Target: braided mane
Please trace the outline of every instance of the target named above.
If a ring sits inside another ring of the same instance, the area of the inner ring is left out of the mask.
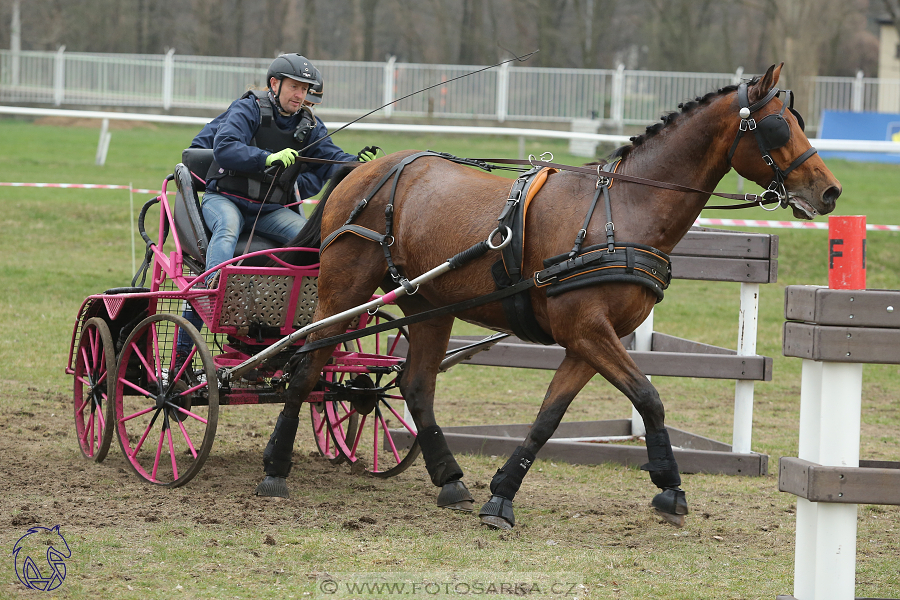
[[[631,151],[656,135],[663,129],[675,121],[680,116],[690,112],[697,108],[708,104],[715,98],[738,90],[738,85],[730,85],[711,92],[701,97],[697,96],[694,100],[685,102],[678,105],[679,111],[673,111],[662,116],[661,121],[648,126],[644,134],[630,138],[632,143],[618,148],[611,154],[611,159],[619,158],[625,159]],[[759,81],[759,76],[749,81],[747,85],[752,85]]]

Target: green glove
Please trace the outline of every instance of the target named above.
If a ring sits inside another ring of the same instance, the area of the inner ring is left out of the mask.
[[[365,146],[357,155],[359,162],[367,162],[373,160],[377,157],[377,151],[381,149],[380,147],[376,146]]]
[[[266,166],[272,166],[273,163],[280,162],[284,167],[288,167],[292,165],[298,155],[297,151],[291,148],[286,148],[278,152],[270,154],[266,159]]]

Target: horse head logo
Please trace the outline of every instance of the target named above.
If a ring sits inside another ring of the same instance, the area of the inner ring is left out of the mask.
[[[17,578],[28,588],[41,591],[49,591],[58,588],[66,578],[66,570],[65,559],[71,558],[71,551],[66,541],[59,530],[61,526],[57,525],[51,529],[43,527],[33,527],[17,541],[12,551]],[[46,565],[41,561],[41,557],[45,557]]]

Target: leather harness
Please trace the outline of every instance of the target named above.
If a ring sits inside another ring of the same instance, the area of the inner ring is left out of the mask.
[[[506,203],[498,219],[500,231],[508,231],[512,238],[491,270],[498,290],[491,294],[455,305],[441,308],[391,322],[394,327],[500,300],[511,329],[518,338],[547,345],[555,343],[553,337],[542,329],[535,319],[529,294],[523,293],[535,286],[545,288],[548,297],[600,283],[617,282],[637,283],[651,289],[660,301],[671,279],[671,269],[668,255],[654,248],[639,244],[615,243],[609,195],[610,177],[599,176],[595,193],[583,226],[576,236],[574,247],[569,253],[545,260],[543,270],[528,278],[523,278],[524,234],[528,206],[550,174],[557,172],[555,168],[535,167],[515,179]],[[355,207],[344,224],[321,242],[321,253],[340,235],[351,233],[380,244],[383,248],[391,278],[411,294],[417,291],[399,271],[391,258],[390,247],[393,243],[393,207],[398,180],[405,166],[421,157],[430,156],[489,170],[483,161],[459,158],[445,153],[426,151],[410,155],[389,170]],[[388,203],[385,208],[386,225],[384,234],[352,223],[372,198],[392,177],[393,181]],[[601,194],[605,198],[607,244],[581,248],[590,221]],[[368,328],[364,333],[354,332],[304,345],[301,352],[307,352],[339,339],[345,341],[376,332]],[[485,252],[459,253],[475,259]],[[606,173],[613,173],[617,162],[604,167]]]

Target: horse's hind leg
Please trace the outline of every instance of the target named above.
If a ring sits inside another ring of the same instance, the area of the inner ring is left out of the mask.
[[[335,344],[306,353],[296,352],[283,370],[290,376],[286,394],[286,401],[263,455],[265,477],[256,490],[256,495],[285,497],[289,495],[286,479],[291,469],[293,448],[299,423],[299,415],[307,398],[319,381],[321,372],[333,353]],[[322,256],[315,321],[321,320],[367,302],[378,286],[385,270],[380,263],[381,257],[370,251],[372,246],[349,242],[336,247]],[[346,322],[333,324],[310,334],[306,343],[344,333],[349,323],[349,318]],[[357,270],[347,273],[340,269],[341,262],[354,265]]]

